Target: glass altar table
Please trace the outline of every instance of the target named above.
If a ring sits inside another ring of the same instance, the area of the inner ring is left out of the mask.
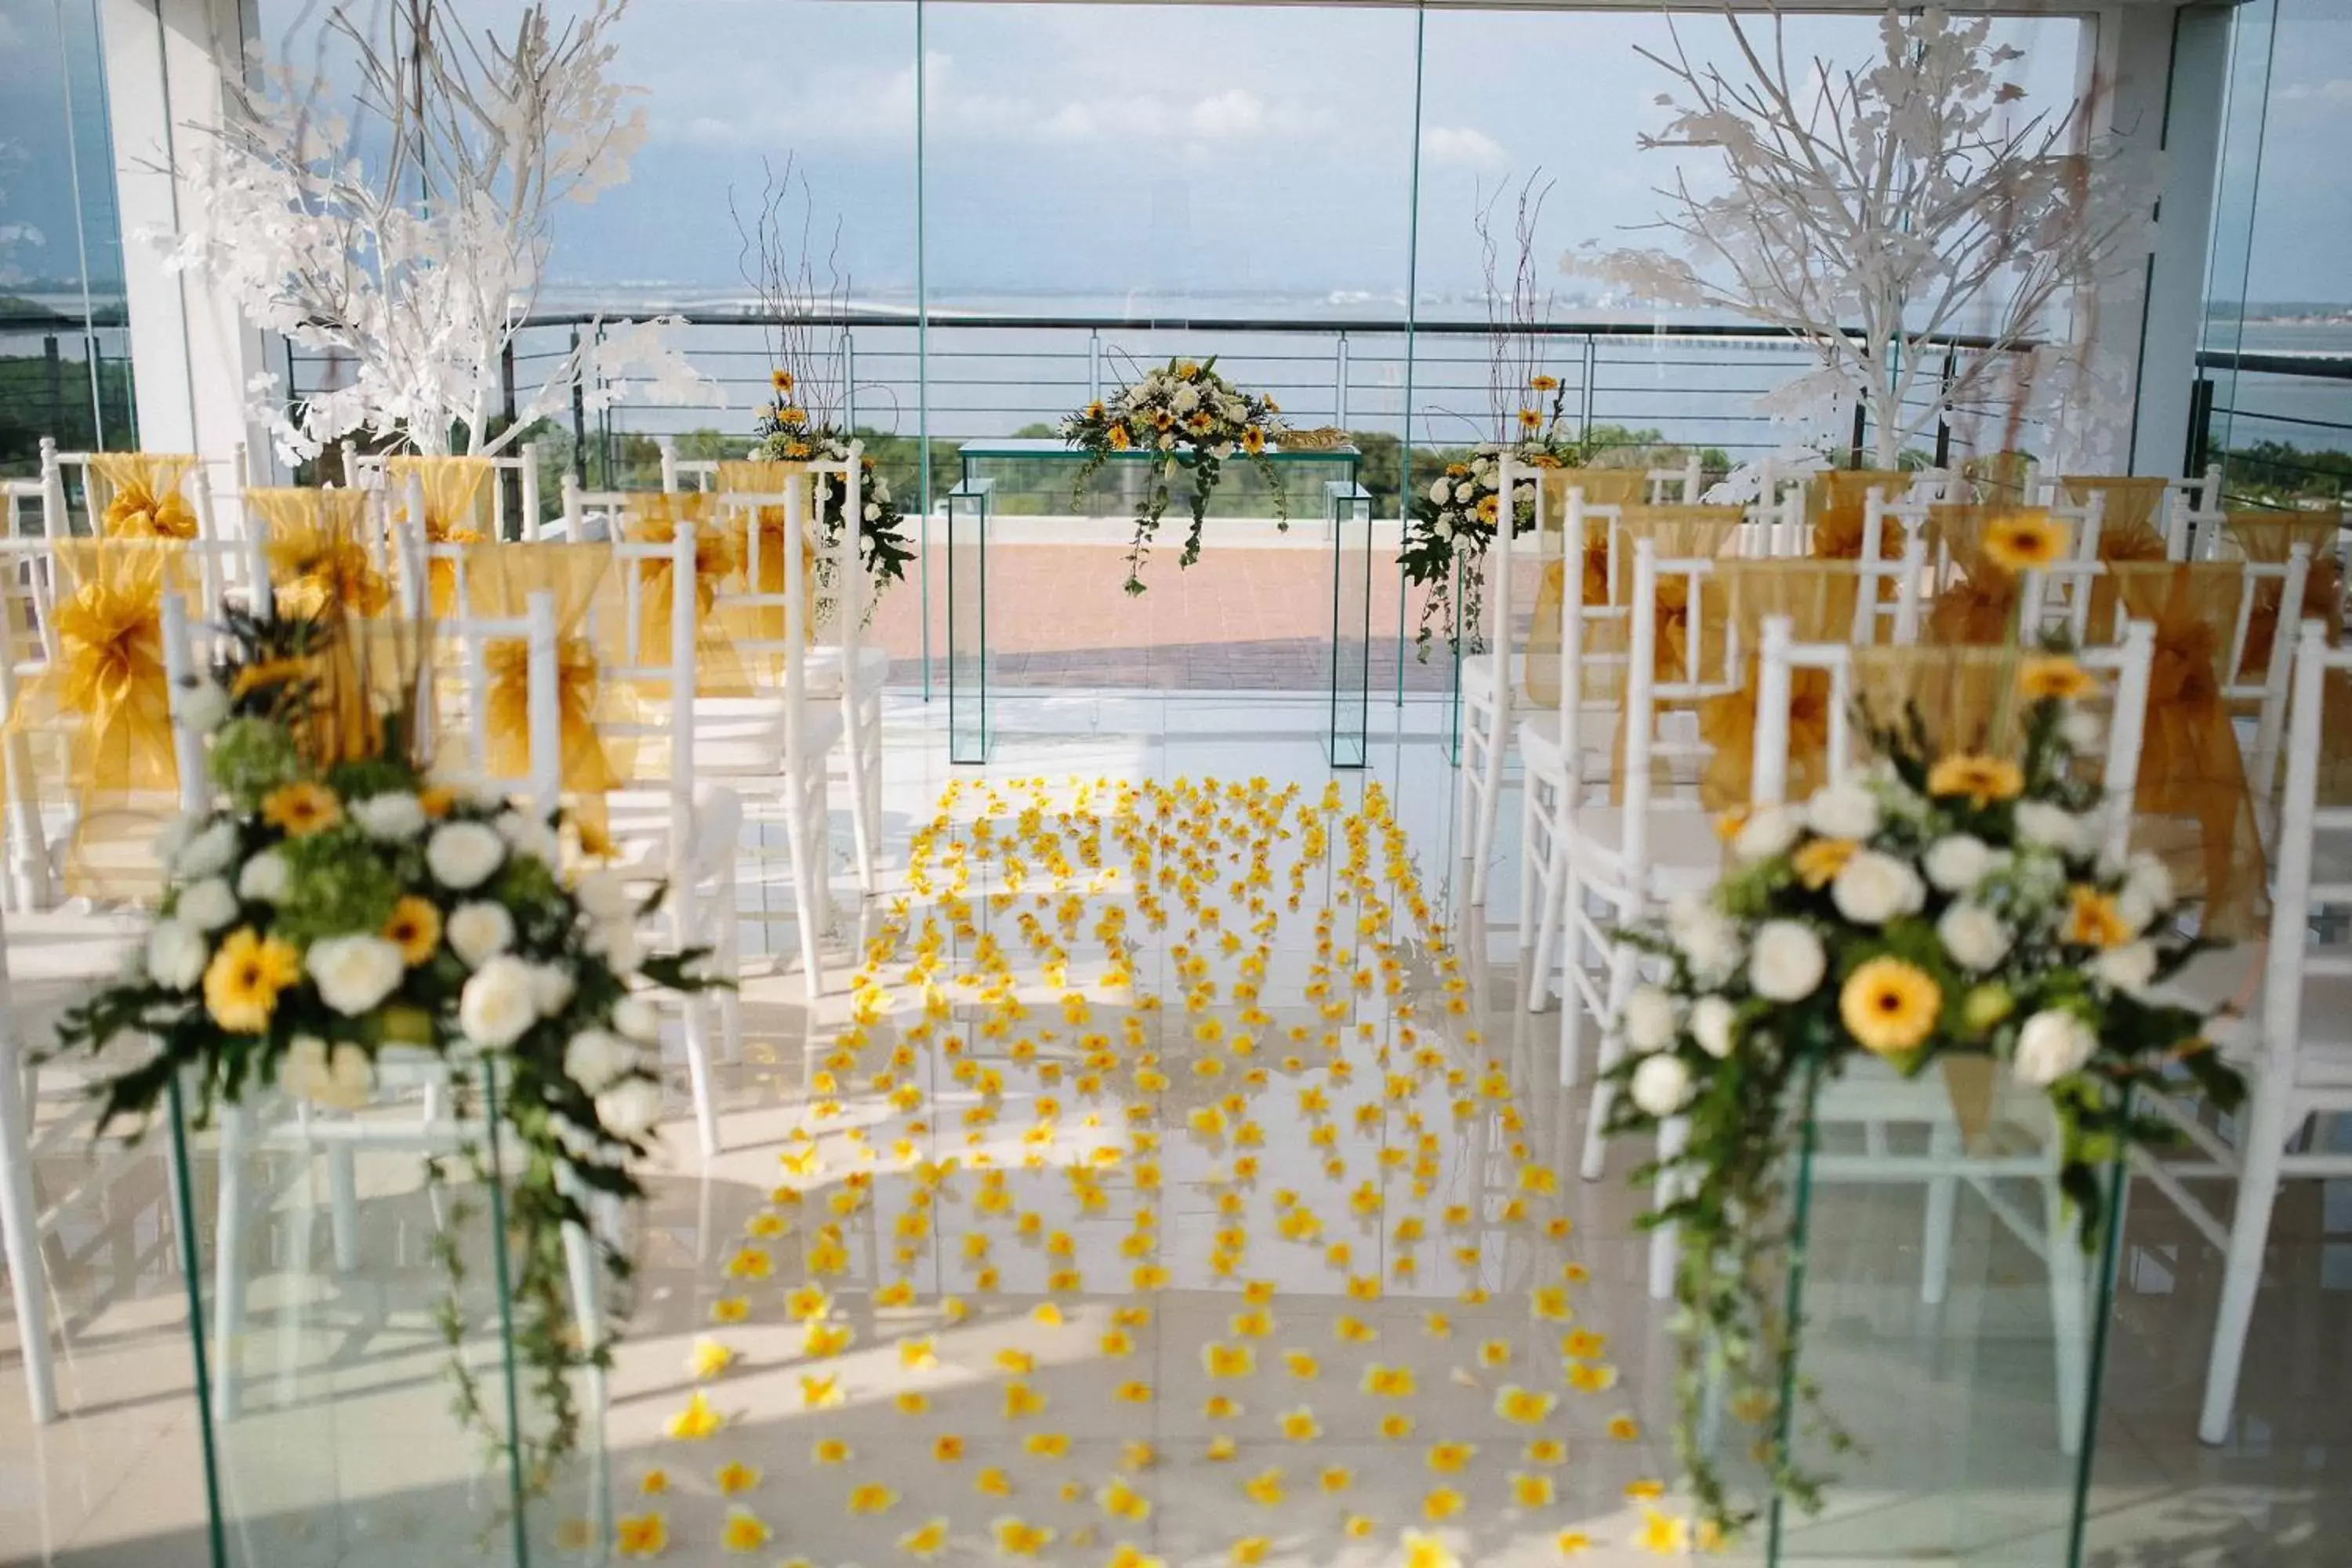
[[[1009,515],[1131,519],[1150,480],[1147,452],[1118,454],[1077,490],[1077,472],[1090,458],[1055,437],[971,441],[961,447],[961,480],[946,498],[950,755],[955,763],[984,763],[992,739],[991,707],[996,668],[987,609],[992,535]],[[1360,454],[1351,446],[1268,452],[1293,535],[1320,516],[1329,552],[1330,631],[1325,670],[1331,708],[1326,745],[1333,766],[1365,766],[1368,731],[1371,560],[1371,499],[1357,480]],[[1214,537],[1220,521],[1273,518],[1275,496],[1255,461],[1237,455],[1225,460],[1210,507],[1203,552],[1232,547]],[[1180,471],[1170,481],[1171,496],[1152,551],[1152,570],[1171,572],[1189,522],[1189,477]]]

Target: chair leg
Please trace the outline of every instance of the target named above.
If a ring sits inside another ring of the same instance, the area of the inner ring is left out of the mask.
[[[867,784],[868,760],[865,742],[861,700],[850,672],[845,671],[840,700],[844,721],[844,739],[856,874],[861,890],[870,895],[876,889],[875,831],[868,816],[870,795]]]
[[[684,1003],[684,1038],[699,1148],[706,1162],[716,1156],[720,1147],[709,1053],[709,1016],[703,997],[690,994]]]
[[[1620,944],[1612,947],[1608,958],[1609,981],[1604,1016],[1599,1020],[1602,1033],[1580,1172],[1584,1180],[1598,1180],[1605,1165],[1605,1126],[1614,1101],[1615,1087],[1607,1076],[1622,1053],[1622,1038],[1612,1026],[1633,990],[1636,970],[1633,951]]]
[[[47,1309],[47,1287],[34,1192],[22,1076],[14,1058],[0,1063],[0,1243],[4,1243],[20,1340],[23,1349],[31,1419],[37,1425],[56,1420],[58,1409]]]
[[[1582,944],[1577,908],[1582,888],[1572,875],[1564,873],[1560,899],[1564,913],[1561,938],[1566,963],[1560,991],[1561,1017],[1559,1075],[1561,1089],[1574,1089],[1580,1078],[1585,1004],[1580,968]]]
[[[807,1000],[814,1004],[822,995],[822,966],[818,942],[823,900],[818,879],[824,875],[823,846],[810,843],[813,835],[807,817],[807,796],[797,799],[786,826],[787,851],[792,877]]]
[[[1534,926],[1537,881],[1529,865],[1535,855],[1538,837],[1538,804],[1540,792],[1532,775],[1522,793],[1520,807],[1520,874],[1516,938],[1523,962],[1528,955]],[[1537,1010],[1531,1002],[1528,1010]]]
[[[1491,713],[1493,727],[1486,739],[1478,770],[1478,807],[1473,837],[1474,851],[1471,903],[1483,908],[1486,898],[1497,826],[1508,714],[1498,705]]]
[[[1531,855],[1522,854],[1523,875],[1534,870],[1538,888],[1538,910],[1535,942],[1528,960],[1529,972],[1527,1010],[1539,1012],[1549,999],[1563,925],[1569,922],[1561,892],[1567,879],[1567,825],[1556,816],[1551,823],[1541,867],[1535,869]]]
[[[331,1247],[336,1271],[347,1274],[358,1269],[360,1212],[357,1192],[355,1151],[350,1143],[329,1144],[326,1153],[330,1188],[330,1215]]]
[[[2243,1134],[2244,1163],[2231,1219],[2221,1293],[2210,1350],[2205,1395],[2198,1426],[2199,1440],[2212,1446],[2227,1442],[2233,1422],[2234,1407],[2285,1146],[2286,1105],[2274,1074],[2264,1074],[2256,1080]]]

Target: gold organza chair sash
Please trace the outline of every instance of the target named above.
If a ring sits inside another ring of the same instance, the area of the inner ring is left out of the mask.
[[[1992,521],[2018,514],[2019,508],[2001,504],[1937,504],[1927,510],[1927,538],[1929,559],[1948,563],[1958,575],[1947,575],[1927,614],[1922,640],[1936,645],[2005,644],[2011,640],[2019,585],[2014,575],[1988,558],[1983,542]]]
[[[1814,531],[1816,555],[1859,554],[1869,490],[1874,487],[1881,489],[1886,500],[1893,502],[1907,492],[1916,476],[1903,470],[1827,470],[1811,476],[1806,481],[1806,519]],[[1843,552],[1823,548],[1819,542],[1825,536],[1832,540],[1852,540],[1852,550]]]
[[[2221,545],[2222,556],[2267,564],[2285,563],[2296,543],[2305,546],[2308,566],[2298,617],[2322,620],[2329,644],[2337,642],[2341,633],[2343,580],[2338,548],[2340,523],[2334,514],[2231,511],[2224,520]],[[2265,670],[2281,609],[2283,584],[2264,580],[2259,585],[2248,632],[2247,662],[2251,670]]]
[[[386,459],[385,475],[393,515],[414,527],[408,517],[411,479],[421,492],[423,537],[427,544],[459,545],[481,543],[488,539],[488,503],[495,469],[490,458],[461,456],[401,456]],[[453,563],[444,559],[429,563],[427,573],[433,614],[444,616],[453,612],[457,584]]]
[[[1638,506],[1647,500],[1647,475],[1643,468],[1565,468],[1542,470],[1541,481],[1545,496],[1545,512],[1548,520],[1564,519],[1567,496],[1571,489],[1580,489],[1587,507]]]
[[[2101,475],[2061,477],[2055,483],[2059,500],[2069,508],[2084,508],[2095,496],[2102,500],[2098,551],[2101,560],[2160,561],[2166,557],[2161,512],[2168,482],[2161,477]]]
[[[374,755],[382,750],[383,735],[375,687],[362,661],[368,651],[352,629],[387,612],[392,591],[372,559],[364,541],[369,497],[359,489],[254,489],[243,492],[249,517],[264,530],[264,550],[278,614],[314,621],[332,620],[340,634],[312,659],[311,742],[314,754],[325,760]]]
[[[1786,616],[1799,642],[1850,643],[1853,639],[1856,605],[1864,575],[1858,563],[1780,558],[1726,560],[1717,563],[1713,587],[1722,607],[1717,637],[1737,637],[1740,658],[1738,688],[1701,700],[1696,710],[1699,734],[1710,753],[1698,783],[1702,801],[1711,810],[1730,810],[1749,799],[1756,724],[1758,653],[1766,619]],[[1826,746],[1829,736],[1830,680],[1825,671],[1793,670],[1789,781],[1792,797],[1801,798],[1825,781]]]
[[[609,733],[610,727],[632,721],[637,698],[622,683],[604,679],[606,667],[626,664],[628,629],[612,551],[603,543],[509,543],[476,545],[466,552],[464,575],[470,613],[488,619],[523,616],[533,594],[546,591],[553,595],[556,623],[562,788],[592,820],[602,820],[602,796],[631,781],[635,748],[627,736]],[[488,765],[499,776],[520,777],[531,771],[528,645],[520,638],[501,638],[488,648]]]
[[[2251,937],[2264,921],[2266,871],[2249,783],[2227,700],[2231,643],[2248,581],[2235,563],[2115,563],[2107,567],[2117,605],[2106,619],[2092,622],[2094,638],[2115,640],[2127,619],[2152,622],[2155,643],[2136,800],[2136,839],[2165,858],[2179,885],[2201,899],[2203,929],[2218,937]]]
[[[198,537],[198,517],[183,491],[186,480],[199,461],[194,455],[143,453],[92,453],[89,464],[89,473],[106,487],[107,493],[95,531],[104,539],[161,539],[188,541]]]
[[[5,729],[10,801],[37,811],[45,804],[70,808],[73,826],[64,879],[68,894],[104,897],[152,895],[159,885],[148,840],[175,809],[178,781],[160,619],[165,593],[194,595],[195,577],[181,542],[149,538],[59,541],[55,547],[56,593],[54,617],[56,656],[19,691]]]
[[[782,596],[789,574],[784,552],[796,542],[801,553],[803,641],[814,643],[817,635],[819,553],[816,542],[793,526],[785,507],[772,505],[737,510],[727,524],[737,542],[738,570],[752,593],[772,598],[773,603],[734,608],[728,616],[746,636],[764,641],[781,641],[786,634]],[[721,460],[715,470],[716,489],[721,494],[782,494],[792,477],[808,475],[806,465],[781,461]]]
[[[1661,560],[1715,558],[1730,551],[1745,517],[1738,507],[1623,505],[1614,520],[1591,519],[1580,568],[1581,604],[1623,611],[1631,605],[1635,545],[1646,538]],[[1526,684],[1531,702],[1554,706],[1560,699],[1558,674],[1565,588],[1564,563],[1556,560],[1546,564],[1530,625]],[[1660,582],[1656,665],[1662,679],[1684,680],[1684,650],[1691,613],[1685,579],[1671,575]],[[1593,656],[1622,655],[1627,647],[1631,623],[1624,614],[1587,619],[1583,647]]]
[[[639,543],[672,544],[682,521],[694,523],[695,569],[691,591],[695,597],[697,689],[706,695],[739,695],[753,689],[753,676],[735,643],[749,631],[740,616],[718,614],[720,593],[742,574],[742,531],[727,526],[717,511],[717,496],[709,492],[676,492],[633,497],[624,525],[625,538]],[[636,659],[646,665],[666,665],[669,661],[671,618],[676,595],[680,590],[672,562],[666,559],[636,561]]]

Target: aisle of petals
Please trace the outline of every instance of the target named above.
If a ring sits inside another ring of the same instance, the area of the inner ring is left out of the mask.
[[[1451,955],[1379,784],[1349,813],[1336,784],[1318,799],[1261,781],[1156,784],[1036,780],[950,784],[856,978],[845,1024],[813,1043],[773,1189],[728,1255],[658,1465],[629,1471],[616,1547],[624,1559],[721,1551],[804,1568],[844,1563],[1046,1561],[1118,1568],[1266,1563],[1450,1564],[1575,1558],[1591,1545],[1560,1495],[1580,1450],[1639,1441],[1603,1336],[1581,1325],[1553,1170],[1533,1155],[1505,1067],[1487,1058]],[[1633,1482],[1642,1545],[1679,1552],[1688,1542],[1651,1481]]]

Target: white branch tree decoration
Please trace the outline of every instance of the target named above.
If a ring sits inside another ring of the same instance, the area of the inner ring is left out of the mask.
[[[1893,468],[1905,446],[1950,411],[2005,407],[2012,427],[2030,404],[2086,390],[2081,310],[2067,322],[2065,307],[2126,267],[2151,216],[2158,160],[2142,150],[2082,134],[2080,104],[2059,116],[2011,110],[2023,89],[1996,75],[2021,51],[1989,43],[1990,19],[1956,20],[1935,8],[1881,18],[1879,57],[1866,70],[1842,69],[1821,58],[1792,73],[1776,14],[1768,54],[1729,12],[1734,72],[1692,59],[1676,31],[1673,57],[1637,51],[1670,74],[1675,87],[1656,100],[1675,112],[1664,133],[1640,138],[1641,149],[1719,149],[1724,188],[1703,197],[1678,174],[1654,226],[1675,237],[1677,249],[1585,247],[1563,264],[1665,304],[1725,310],[1786,329],[1818,350],[1822,368],[1772,394],[1767,403],[1784,414],[1862,405],[1869,419],[1876,467]],[[1952,335],[1978,335],[1990,347],[1957,357],[1948,384],[1940,342]]]
[[[286,460],[307,459],[341,437],[362,429],[425,452],[495,453],[569,400],[577,383],[589,407],[603,407],[634,390],[621,378],[637,371],[656,396],[688,401],[703,383],[663,341],[668,319],[593,331],[533,388],[518,388],[513,424],[492,434],[506,402],[502,356],[534,306],[549,255],[552,210],[621,183],[645,132],[643,110],[623,110],[635,90],[611,81],[608,32],[625,0],[600,0],[589,15],[556,29],[540,3],[527,7],[509,39],[467,34],[435,0],[393,0],[373,35],[340,5],[326,22],[327,40],[347,48],[356,78],[349,116],[321,109],[327,84],[271,66],[254,89],[232,82],[230,112],[182,172],[194,190],[171,246],[173,267],[207,270],[227,287],[253,323],[340,361],[348,379],[287,406],[273,375],[250,387]]]

